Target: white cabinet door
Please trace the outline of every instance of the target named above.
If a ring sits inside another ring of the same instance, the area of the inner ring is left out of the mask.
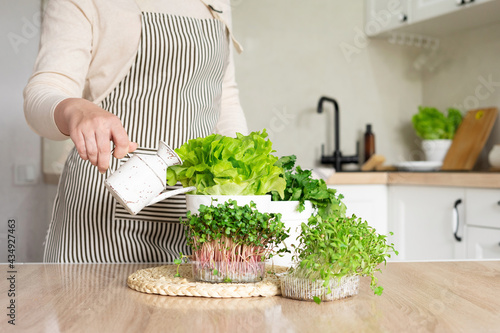
[[[464,225],[463,203],[464,199],[464,189],[447,187],[413,186],[402,186],[394,185],[389,188],[389,230],[394,231],[394,236],[391,238],[400,254],[395,260],[439,260],[464,259],[466,255],[465,240],[463,239]],[[455,238],[454,231],[455,203],[458,211],[459,225],[456,236],[462,237],[461,242]]]
[[[466,200],[466,221],[467,225],[470,225],[500,229],[500,189],[474,189],[466,189],[465,196]]]
[[[387,31],[405,24],[409,21],[408,0],[402,0],[398,1],[392,0],[365,0],[365,33],[369,36],[374,36],[380,33]]]
[[[350,216],[353,214],[367,221],[369,225],[376,229],[379,234],[388,235],[388,216],[387,195],[388,191],[386,185],[334,185],[329,187],[334,188],[344,196],[343,202],[347,205],[347,215]]]
[[[462,9],[461,0],[411,0],[411,8],[412,18],[413,22],[421,21],[456,11]]]
[[[473,227],[467,226],[467,255],[469,259],[500,259],[500,229]]]

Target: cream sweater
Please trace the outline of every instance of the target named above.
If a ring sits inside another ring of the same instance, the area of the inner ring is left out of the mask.
[[[136,55],[141,33],[141,11],[159,12],[199,18],[217,18],[224,22],[228,28],[236,50],[240,53],[241,47],[232,37],[230,28],[231,22],[231,10],[229,0],[50,0],[47,5],[43,20],[40,47],[33,74],[24,90],[24,110],[26,119],[30,127],[41,136],[54,140],[62,140],[70,138],[60,132],[54,120],[54,111],[59,102],[67,98],[82,97],[98,104],[111,92],[128,73]],[[233,58],[231,50],[228,66],[224,77],[220,119],[216,127],[216,133],[233,136],[235,132],[248,133],[247,124],[239,102],[238,90],[235,82]]]

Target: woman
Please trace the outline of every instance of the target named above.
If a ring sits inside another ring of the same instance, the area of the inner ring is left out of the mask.
[[[103,180],[123,162],[122,158],[129,152],[150,153],[156,150],[160,139],[175,148],[190,139],[216,132],[226,135],[247,132],[246,122],[238,100],[230,41],[239,52],[240,48],[230,32],[230,1],[185,0],[181,1],[131,0],[50,0],[46,8],[42,30],[40,49],[34,72],[25,90],[25,115],[30,126],[40,135],[55,140],[72,139],[75,145],[66,162],[60,181],[45,245],[44,262],[171,262],[181,252],[189,252],[178,217],[185,214],[184,196],[178,196],[152,206],[135,216],[131,216],[120,206],[103,186]],[[111,158],[111,142],[115,147]]]

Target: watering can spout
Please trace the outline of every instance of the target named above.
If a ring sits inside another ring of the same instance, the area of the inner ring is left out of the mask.
[[[156,197],[150,202],[146,205],[149,206],[159,202],[176,195],[185,193],[190,192],[196,190],[196,187],[192,186],[191,187],[181,188],[180,189],[167,191],[162,193]]]

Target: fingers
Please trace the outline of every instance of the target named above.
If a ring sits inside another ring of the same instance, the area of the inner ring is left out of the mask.
[[[85,148],[87,155],[88,159],[92,165],[97,166],[98,156],[98,149],[96,139],[96,133],[93,131],[88,131],[83,133],[83,134],[85,141]]]
[[[130,142],[129,145],[129,147],[128,152],[130,153],[134,151],[138,148],[138,144],[134,142]]]
[[[115,126],[111,128],[111,137],[115,145],[113,157],[120,159],[123,158],[126,154],[130,152],[129,147],[131,143],[129,140],[126,132],[120,122],[119,126]]]
[[[100,173],[104,174],[109,167],[109,163],[111,151],[110,144],[110,139],[109,135],[105,135],[101,132],[96,133],[97,151],[97,166]]]
[[[80,156],[83,160],[88,160],[87,152],[86,151],[85,140],[82,132],[73,132],[70,136],[71,140],[75,143],[75,147]]]
[[[73,141],[80,156],[83,160],[88,160],[92,165],[97,166],[100,172],[103,173],[109,168],[111,144],[112,140],[116,146],[114,156],[118,158],[122,158],[129,152],[133,151],[137,148],[137,144],[130,142],[119,118],[94,104],[84,99],[68,99],[60,103],[60,107],[58,110],[58,125],[61,131],[67,129],[70,136]]]

